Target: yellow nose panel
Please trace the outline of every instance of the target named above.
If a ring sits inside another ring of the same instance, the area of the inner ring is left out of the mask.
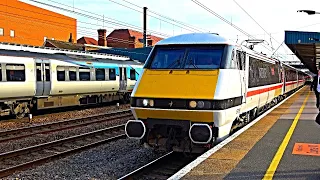
[[[134,108],[134,110],[136,114],[139,119],[145,119],[150,118],[161,119],[180,120],[189,120],[192,122],[205,122],[209,123],[214,121],[214,113],[209,111],[195,111],[187,110],[189,111],[183,110],[174,110],[154,109],[153,109]]]
[[[134,95],[135,97],[156,98],[171,98],[194,99],[213,99],[216,87],[218,76],[219,70],[171,70],[152,70],[146,69],[142,77]]]

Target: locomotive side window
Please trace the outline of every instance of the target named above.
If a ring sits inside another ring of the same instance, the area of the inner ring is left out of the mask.
[[[6,69],[7,81],[25,81],[25,66],[22,64],[6,64]]]
[[[135,69],[130,69],[130,79],[132,80],[136,80],[136,73]]]
[[[80,66],[79,71],[79,77],[80,81],[90,81],[90,69],[88,68],[81,68]]]
[[[95,73],[96,71],[96,80],[99,81],[104,81],[105,79],[105,69],[96,69]]]
[[[77,80],[76,71],[76,67],[69,67],[69,81],[76,81]]]
[[[116,80],[116,73],[115,69],[109,69],[109,80]]]
[[[65,67],[58,66],[57,69],[57,80],[60,81],[65,81]]]
[[[244,52],[238,51],[237,49],[236,53],[236,57],[238,65],[238,68],[241,70],[245,70],[245,61],[246,53]]]

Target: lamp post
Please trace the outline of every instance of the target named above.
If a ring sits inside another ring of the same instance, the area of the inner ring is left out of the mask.
[[[299,10],[296,12],[300,12],[307,13],[309,15],[320,14],[320,12],[317,12],[313,10]]]

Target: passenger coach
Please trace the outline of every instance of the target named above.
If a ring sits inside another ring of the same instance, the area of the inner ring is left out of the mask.
[[[124,102],[130,100],[130,95],[142,69],[142,65],[138,62],[131,60],[127,57],[123,57],[103,54],[70,51],[17,46],[6,45],[0,44],[0,84],[1,88],[0,95],[0,115],[16,115],[17,118],[21,118],[32,111],[30,109],[45,109],[84,105],[91,104],[95,104],[120,100]]]

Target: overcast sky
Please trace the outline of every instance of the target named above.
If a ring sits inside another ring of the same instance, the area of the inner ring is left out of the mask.
[[[269,50],[262,47],[257,49],[271,55],[271,43],[276,50],[284,40],[284,30],[310,31],[320,31],[320,14],[310,16],[304,13],[296,13],[300,9],[308,9],[315,10],[320,12],[320,0],[218,0],[197,0],[221,16],[256,38],[263,39],[267,41],[265,45]],[[126,0],[139,6],[146,6],[150,10],[179,21],[186,23],[206,32],[215,32],[231,40],[241,42],[248,37],[213,15],[208,12],[190,0]],[[122,0],[113,0],[141,12],[138,12],[123,6],[117,4],[109,0],[37,0],[39,1],[76,11],[103,19],[104,16],[105,21],[113,19],[136,26],[135,28],[142,31],[142,8],[136,7]],[[95,20],[71,13],[46,6],[40,5],[29,0],[20,0],[22,1],[73,17],[78,20],[78,38],[85,36],[92,37],[97,39],[97,28],[106,28],[109,33],[115,28],[128,28],[125,26],[112,24],[108,22],[103,23],[102,20]],[[181,28],[164,21],[174,22],[167,19],[161,20],[148,16],[148,29],[153,31],[151,34],[155,35],[159,34],[169,36],[192,32],[192,31]],[[291,60],[294,58],[291,54],[290,50],[284,45],[279,48],[278,53],[282,54],[286,59]],[[235,2],[236,2],[266,30],[269,35],[250,18]],[[148,15],[158,16],[148,11]],[[270,34],[275,39],[270,40]],[[80,10],[86,10],[86,12]]]

